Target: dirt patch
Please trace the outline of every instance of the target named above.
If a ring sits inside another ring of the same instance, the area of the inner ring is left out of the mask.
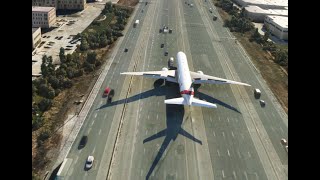
[[[139,4],[139,0],[119,0],[117,3],[117,4],[125,6],[135,6],[138,2]]]

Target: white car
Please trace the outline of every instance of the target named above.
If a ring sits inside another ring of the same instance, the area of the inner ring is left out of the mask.
[[[88,169],[90,169],[92,166],[94,161],[94,157],[92,156],[88,156],[85,167]]]

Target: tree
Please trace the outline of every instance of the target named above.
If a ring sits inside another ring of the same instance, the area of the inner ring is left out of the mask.
[[[46,77],[48,75],[47,60],[48,59],[46,55],[45,54],[42,58],[41,71],[43,77]]]
[[[277,52],[276,50],[275,61],[275,62],[281,65],[282,66],[287,66],[288,64],[288,52],[284,50],[278,50]]]
[[[43,112],[47,110],[51,107],[52,103],[52,101],[53,100],[44,98],[40,101],[39,105],[39,109]]]
[[[35,96],[37,91],[37,90],[36,86],[33,82],[32,80],[32,96]]]
[[[240,12],[239,17],[242,18],[240,17],[245,18],[246,17],[245,10],[245,8],[243,7]]]
[[[65,58],[66,60],[65,54],[65,50],[62,46],[60,49],[59,55],[60,61],[61,63],[65,63]]]
[[[33,114],[32,117],[32,131],[37,130],[43,123],[44,118],[43,117],[38,114],[40,113],[35,113],[37,114]]]
[[[258,43],[261,43],[262,39],[260,33],[259,34],[257,27],[251,37],[253,39]]]
[[[268,29],[264,34],[263,39],[263,41],[265,44],[268,40],[270,36],[270,33]]]
[[[58,89],[60,87],[60,83],[58,78],[55,76],[49,76],[48,79],[48,83],[50,83],[50,84],[54,89]]]
[[[84,38],[82,38],[81,41],[80,49],[81,51],[85,51],[89,49],[89,45],[86,39]]]
[[[95,63],[97,59],[96,57],[97,55],[93,50],[92,52],[88,52],[86,60],[88,62],[91,64],[95,64]]]

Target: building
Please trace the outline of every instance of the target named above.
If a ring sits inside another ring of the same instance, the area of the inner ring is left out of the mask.
[[[280,16],[288,16],[288,10],[284,9],[263,9],[257,6],[250,6],[252,5],[245,7],[245,11],[247,16],[251,21],[258,22],[264,22],[265,19],[267,15]]]
[[[268,28],[271,33],[272,34],[279,38],[279,39],[288,40],[288,17],[278,16],[273,16],[267,15],[269,16],[266,16],[264,23],[267,28]]]
[[[236,3],[242,7],[244,7],[250,5],[257,6],[261,8],[268,9],[285,9],[283,8],[288,7],[288,0],[232,0]]]
[[[32,27],[36,27],[49,28],[55,24],[56,22],[56,11],[54,7],[45,7],[33,6],[32,9]]]
[[[32,28],[32,49],[36,48],[41,42],[41,28],[39,27],[37,28]]]
[[[58,0],[58,5],[57,9],[62,10],[62,9],[65,10],[81,10],[85,9],[86,5],[86,0]]]
[[[41,6],[54,7],[58,10],[82,10],[86,8],[86,0],[32,0],[32,6]]]
[[[59,0],[32,0],[32,6],[40,6],[49,7],[53,7],[57,8],[57,1]]]

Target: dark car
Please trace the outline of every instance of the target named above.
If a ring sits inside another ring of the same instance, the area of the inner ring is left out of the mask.
[[[124,52],[128,52],[128,48],[126,48],[125,47]]]
[[[164,46],[163,42],[161,45],[161,48],[165,47]]]
[[[168,52],[167,51],[163,54],[166,56],[168,56]]]
[[[87,136],[83,136],[80,141],[78,148],[79,149],[83,148],[86,144],[88,140],[88,137]]]

